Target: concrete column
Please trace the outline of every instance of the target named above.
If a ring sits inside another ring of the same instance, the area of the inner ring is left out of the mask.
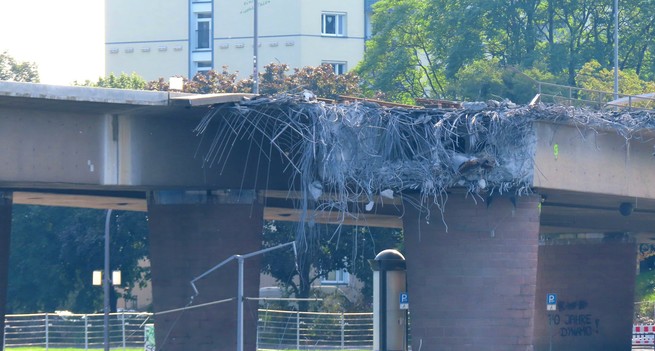
[[[437,206],[432,207],[428,220],[425,213],[419,213],[409,204],[405,204],[404,226],[408,284],[408,292],[411,297],[410,309],[412,350],[473,350],[524,351],[532,349],[533,323],[536,283],[539,223],[539,196],[528,196],[515,198],[496,197],[483,203],[478,197],[477,203],[461,194],[451,194],[446,203],[443,218]]]
[[[538,275],[535,320],[535,351],[544,351],[631,350],[631,340],[635,278],[636,244],[626,236],[619,234],[612,235],[594,234],[544,236],[539,249]],[[546,311],[546,294],[557,294],[557,311]]]
[[[153,305],[155,313],[186,306],[194,292],[189,281],[233,255],[249,253],[261,249],[261,237],[263,222],[263,206],[248,195],[227,198],[200,193],[193,196],[171,193],[157,193],[149,198],[148,211],[150,235],[150,250],[153,292]],[[230,350],[236,348],[237,314],[237,300],[190,310],[155,316],[156,350],[177,351],[195,350],[200,351]],[[200,294],[192,301],[195,305],[237,297],[238,267],[236,260],[195,282]],[[244,308],[244,351],[255,351],[256,343],[257,301],[246,301]],[[258,297],[260,268],[258,256],[245,260],[244,281],[244,297]]]
[[[7,300],[8,278],[9,266],[10,244],[12,209],[12,200],[10,192],[0,192],[0,332],[0,345],[4,345],[4,335],[5,319]]]

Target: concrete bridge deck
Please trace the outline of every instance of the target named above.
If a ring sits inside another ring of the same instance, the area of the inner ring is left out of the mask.
[[[537,139],[531,181],[532,194],[521,198],[502,194],[490,201],[475,204],[453,195],[445,218],[450,228],[416,220],[420,214],[406,208],[402,213],[402,200],[389,207],[377,202],[375,210],[359,220],[367,225],[404,228],[408,253],[408,278],[413,289],[413,341],[455,350],[464,343],[476,347],[494,345],[491,349],[542,350],[553,318],[541,308],[544,293],[558,290],[568,304],[585,310],[560,311],[561,319],[574,312],[593,315],[596,329],[585,338],[557,336],[558,350],[589,350],[610,344],[616,349],[629,350],[633,291],[602,288],[634,283],[635,242],[655,242],[655,165],[653,132],[644,128],[629,139],[614,130],[536,120],[534,130]],[[153,276],[159,310],[179,306],[188,295],[188,287],[178,287],[161,273],[172,270],[178,276],[193,276],[211,264],[206,257],[247,251],[258,246],[262,219],[301,219],[301,213],[290,205],[297,194],[288,191],[292,175],[282,158],[265,163],[248,153],[248,140],[237,140],[225,167],[217,167],[204,158],[210,145],[193,131],[210,108],[237,103],[252,96],[240,94],[197,96],[183,94],[0,82],[0,187],[5,193],[3,242],[8,242],[7,217],[12,203],[135,210],[150,212],[153,247]],[[204,329],[193,323],[178,333],[171,349],[215,350],[215,329]],[[474,337],[463,328],[461,315],[474,319],[473,328],[479,331]],[[211,312],[198,312],[197,320],[214,320]],[[316,221],[334,221],[327,213]],[[629,211],[620,214],[621,204],[629,204]],[[465,260],[456,252],[470,250]],[[159,320],[165,329],[173,321]],[[182,262],[168,262],[170,257],[178,257]],[[196,233],[180,239],[178,233]],[[243,206],[243,196],[248,197],[247,210]]]
[[[253,164],[225,172],[210,166],[203,159],[202,139],[192,131],[213,104],[231,104],[252,96],[248,94],[222,94],[200,96],[178,93],[54,86],[25,83],[0,82],[0,147],[4,150],[0,155],[0,187],[14,192],[14,203],[80,207],[124,209],[146,211],[146,192],[165,189],[214,190],[243,188],[244,175]],[[541,221],[541,232],[629,231],[637,236],[639,241],[652,241],[655,215],[655,160],[652,141],[626,141],[624,137],[611,130],[582,129],[578,126],[544,123],[536,123],[538,142],[535,157],[534,188],[543,198]],[[266,186],[270,191],[263,191],[257,196],[289,197],[287,182],[280,181]],[[266,212],[271,219],[284,215],[298,216],[290,209],[273,208]],[[401,218],[379,217],[384,226],[402,227]],[[631,203],[634,209],[629,217],[619,214],[620,203]],[[642,130],[643,140],[653,140],[653,134]],[[366,222],[375,225],[377,216],[369,215]],[[555,156],[553,149],[556,145],[559,151]]]

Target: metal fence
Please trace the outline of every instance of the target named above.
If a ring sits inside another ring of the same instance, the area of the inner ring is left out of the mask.
[[[373,313],[317,313],[260,309],[257,333],[258,350],[357,350],[372,349],[373,339]],[[103,348],[104,334],[104,314],[42,313],[40,314],[24,314],[6,315],[3,350],[9,350],[13,348],[24,347],[97,349]],[[110,314],[109,327],[109,340],[111,349],[144,348],[144,329],[147,324],[153,323],[153,315],[149,313],[140,313],[122,312]]]
[[[286,350],[314,350],[318,348],[325,350],[342,350],[371,349],[373,342],[373,313],[319,313],[260,309],[259,314],[257,343],[259,349]]]
[[[5,316],[4,349],[22,347],[71,348],[98,349],[104,347],[104,314],[96,314],[45,313],[39,314],[18,314]],[[122,348],[142,348],[144,344],[144,325],[152,318],[150,313],[133,313],[111,313],[108,326],[110,347],[115,349]]]
[[[543,102],[554,103],[564,105],[581,107],[582,106],[594,108],[602,110],[607,109],[620,109],[653,111],[655,108],[655,95],[651,94],[634,95],[622,94],[617,94],[618,99],[614,101],[614,96],[613,92],[594,90],[543,82],[533,80],[538,95]]]

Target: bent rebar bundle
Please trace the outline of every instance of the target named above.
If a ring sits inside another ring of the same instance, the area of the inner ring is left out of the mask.
[[[259,98],[233,105],[219,105],[212,108],[194,131],[202,135],[210,124],[218,124],[218,129],[204,158],[206,164],[224,167],[232,145],[237,140],[247,138],[266,156],[274,149],[287,160],[293,174],[302,196],[301,206],[304,211],[311,201],[313,209],[338,211],[341,216],[356,216],[352,209],[352,203],[368,203],[362,210],[370,210],[374,197],[391,198],[396,194],[410,191],[419,195],[415,206],[434,204],[443,207],[448,189],[459,187],[474,195],[512,192],[518,195],[531,193],[536,138],[532,123],[538,120],[573,124],[593,128],[611,128],[628,139],[638,130],[655,127],[655,123],[648,112],[601,112],[556,105],[518,106],[508,101],[465,103],[461,109],[385,107],[370,102],[328,103],[317,101],[310,92],[297,95],[282,95],[266,98]]]

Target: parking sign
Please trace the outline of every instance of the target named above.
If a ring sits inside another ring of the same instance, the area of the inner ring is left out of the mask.
[[[548,293],[550,294],[547,294],[547,311],[554,311],[558,308],[556,308],[557,304],[557,294],[552,293]]]
[[[399,294],[400,309],[408,309],[409,302],[409,298],[407,293],[405,292],[403,292]]]

